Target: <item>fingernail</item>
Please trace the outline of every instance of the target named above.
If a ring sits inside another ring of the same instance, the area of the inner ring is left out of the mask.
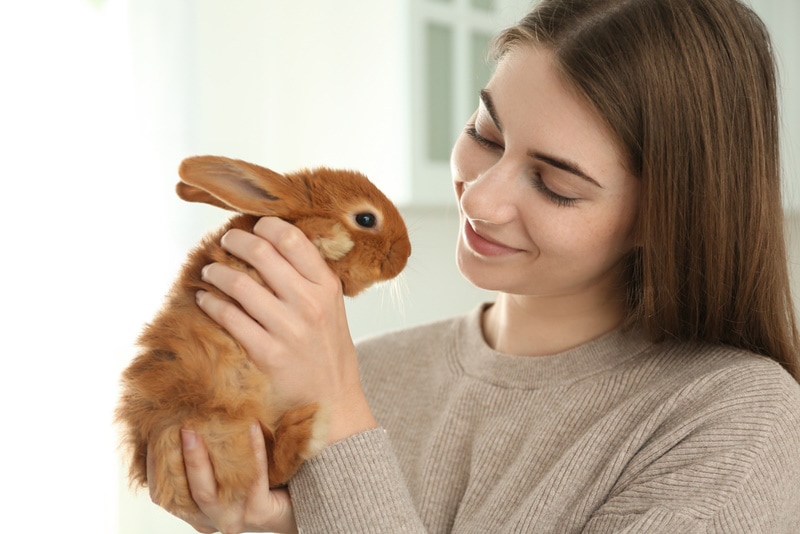
[[[205,280],[207,275],[207,272],[209,268],[209,265],[205,265],[201,270],[201,279]]]
[[[196,435],[194,431],[185,429],[182,429],[181,432],[182,444],[185,450],[189,450],[193,449],[196,444]]]
[[[205,295],[207,292],[204,290],[198,290],[196,293],[196,301],[199,305],[200,304],[202,299]]]
[[[260,426],[256,423],[252,423],[254,424],[251,424],[250,429],[251,436],[255,437],[259,434],[260,430]]]

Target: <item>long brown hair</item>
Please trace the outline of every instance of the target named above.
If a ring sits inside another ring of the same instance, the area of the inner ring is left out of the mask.
[[[565,80],[576,87],[595,107],[619,139],[632,172],[641,178],[642,190],[638,227],[640,244],[630,256],[629,323],[640,323],[654,341],[672,338],[727,344],[772,357],[800,381],[798,334],[790,292],[781,196],[776,75],[769,35],[758,16],[737,0],[543,0],[517,24],[500,34],[494,44],[497,58],[519,45],[545,46],[552,51]]]

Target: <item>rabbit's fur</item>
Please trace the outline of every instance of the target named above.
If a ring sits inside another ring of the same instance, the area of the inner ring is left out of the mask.
[[[242,213],[204,239],[190,255],[159,313],[145,328],[138,341],[141,351],[122,375],[122,395],[115,413],[129,454],[131,484],[146,486],[148,445],[154,454],[154,501],[175,515],[186,517],[198,510],[188,490],[181,448],[180,428],[191,428],[199,434],[209,450],[222,502],[233,502],[243,498],[255,479],[254,458],[249,430],[254,421],[259,421],[267,446],[270,486],[286,484],[304,460],[321,450],[327,429],[323,410],[319,405],[286,406],[276,397],[269,377],[254,367],[241,346],[195,305],[195,294],[200,288],[221,295],[217,289],[201,280],[200,269],[211,262],[222,262],[244,271],[263,284],[255,270],[220,248],[220,237],[231,228],[252,229],[259,216],[275,215],[295,224],[313,241],[341,280],[345,295],[353,296],[375,282],[395,277],[405,266],[411,250],[405,225],[396,207],[363,175],[350,171],[322,168],[283,175],[247,162],[214,156],[199,156],[182,161],[177,192],[183,200],[207,203]]]

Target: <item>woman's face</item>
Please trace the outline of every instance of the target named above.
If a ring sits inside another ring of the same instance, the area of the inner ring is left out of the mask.
[[[619,296],[621,261],[635,244],[634,226],[638,208],[639,180],[627,171],[615,139],[592,107],[560,79],[547,50],[525,46],[508,52],[497,66],[496,72],[481,95],[479,107],[456,142],[450,161],[462,220],[457,249],[458,266],[463,275],[478,287],[512,294],[548,297]]]

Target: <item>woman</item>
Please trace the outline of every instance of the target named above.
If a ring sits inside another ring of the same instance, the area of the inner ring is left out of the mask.
[[[677,532],[796,532],[800,527],[800,370],[782,230],[775,79],[768,37],[758,17],[736,0],[545,0],[496,41],[497,69],[452,153],[453,179],[462,222],[456,254],[461,273],[477,287],[498,291],[497,300],[461,317],[362,342],[357,354],[348,334],[340,288],[310,243],[282,220],[262,219],[253,234],[230,232],[223,246],[257,268],[270,286],[284,289],[275,296],[220,264],[207,267],[206,279],[238,301],[247,313],[207,294],[197,296],[201,307],[244,345],[254,362],[297,391],[296,403],[322,398],[334,408],[327,449],[306,463],[286,490],[268,490],[264,472],[249,501],[234,510],[217,507],[212,465],[191,429],[184,430],[184,453],[193,494],[204,514],[191,522],[200,532],[251,530],[357,532]],[[263,463],[263,438],[255,432],[254,445]]]

